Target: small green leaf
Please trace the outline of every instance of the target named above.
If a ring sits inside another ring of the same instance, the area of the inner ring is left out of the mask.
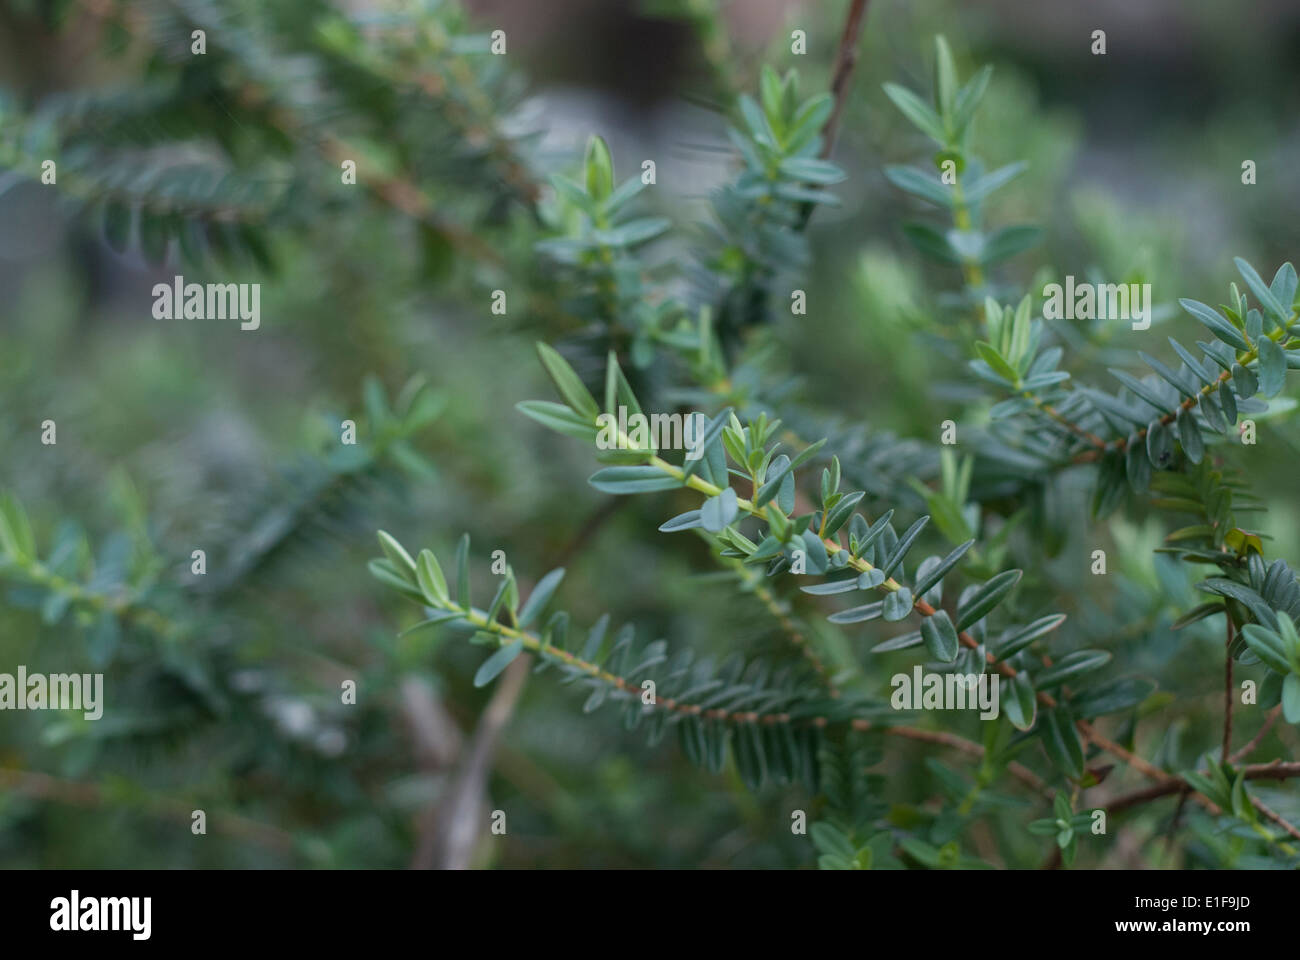
[[[1262,337],[1259,342],[1259,384],[1261,392],[1269,398],[1281,391],[1285,381],[1286,363],[1285,351],[1270,337]]]
[[[1055,663],[1041,672],[1035,677],[1036,685],[1040,690],[1063,683],[1067,679],[1098,669],[1109,661],[1113,656],[1107,651],[1097,650],[1079,650],[1068,653]]]
[[[1186,771],[1181,774],[1183,779],[1196,790],[1221,807],[1231,807],[1231,799],[1229,793],[1214,780],[1196,771]]]
[[[958,93],[952,116],[952,127],[955,134],[960,135],[971,121],[975,111],[987,88],[993,69],[991,65],[984,65],[976,73]]]
[[[849,519],[854,509],[865,495],[865,491],[855,491],[842,497],[827,514],[824,526],[825,535],[832,538]]]
[[[429,549],[424,549],[419,553],[417,567],[417,581],[421,589],[431,606],[440,606],[451,602],[444,574],[434,554]]]
[[[1177,390],[1182,397],[1194,397],[1197,390],[1194,383],[1187,380],[1156,358],[1138,350],[1139,357],[1158,375]]]
[[[877,568],[873,568],[863,572],[857,577],[857,587],[860,589],[873,589],[880,586],[886,579],[881,571]]]
[[[960,646],[958,635],[946,611],[939,610],[922,620],[921,632],[927,648],[931,655],[942,662],[951,663],[956,659]]]
[[[1009,384],[1013,386],[1018,384],[1020,378],[1016,371],[997,351],[993,346],[983,341],[977,341],[975,347],[981,358],[999,375],[1006,379]]]
[[[1246,789],[1246,782],[1244,773],[1239,773],[1233,783],[1230,794],[1231,801],[1230,808],[1235,816],[1244,819],[1253,820],[1253,810]]]
[[[1077,733],[1068,715],[1058,708],[1044,712],[1044,721],[1040,726],[1042,741],[1050,759],[1068,775],[1076,779],[1083,775],[1083,749]]]
[[[590,477],[588,482],[598,490],[607,493],[623,495],[674,489],[682,486],[681,481],[653,466],[620,466],[604,468]]]
[[[696,509],[678,515],[662,524],[658,528],[660,532],[674,532],[698,528],[703,525],[700,510]]]
[[[409,635],[450,621],[463,620],[462,612],[453,610],[441,612],[435,615],[401,631],[399,635],[404,637]]]
[[[1025,671],[1020,671],[1010,681],[1010,694],[1005,703],[1005,708],[1009,721],[1019,730],[1026,731],[1032,728],[1036,720],[1037,706],[1036,692],[1031,680]]]
[[[586,185],[588,194],[598,202],[606,200],[612,194],[614,176],[612,159],[608,147],[603,138],[594,135],[589,138],[585,161]]]
[[[1168,467],[1172,461],[1174,449],[1172,434],[1164,420],[1153,420],[1148,426],[1146,436],[1146,450],[1148,458],[1152,466],[1162,470]]]
[[[413,583],[418,582],[415,562],[401,545],[389,534],[382,530],[377,532],[377,536],[382,549],[397,573]]]
[[[1134,435],[1130,435],[1126,446],[1124,461],[1126,475],[1130,486],[1136,493],[1145,493],[1149,488],[1151,473],[1151,466],[1146,450],[1145,444]]]
[[[648,185],[638,175],[629,178],[616,188],[605,202],[604,206],[606,215],[612,217],[624,206]]]
[[[557,432],[587,442],[594,442],[599,434],[598,426],[593,422],[587,420],[566,405],[547,401],[523,401],[516,404],[516,409],[531,419]]]
[[[786,153],[797,153],[805,146],[817,138],[834,109],[834,98],[828,94],[820,94],[804,102],[795,113],[786,140]]]
[[[1290,673],[1283,679],[1281,700],[1283,711],[1283,715],[1288,723],[1300,724],[1300,674]]]
[[[884,605],[884,600],[840,611],[827,617],[829,622],[840,624],[847,624],[873,620],[882,616]],[[891,593],[890,597],[896,595]]]
[[[779,167],[781,172],[792,179],[809,182],[819,185],[830,185],[845,180],[847,175],[839,167],[832,163],[811,158],[793,157],[782,160]]]
[[[1041,240],[1043,233],[1041,228],[1031,225],[1015,225],[1000,229],[987,239],[982,249],[979,261],[982,265],[989,265],[1009,258],[1034,246]]]
[[[906,238],[923,253],[943,263],[956,266],[963,262],[963,258],[954,247],[948,235],[929,224],[917,222],[903,224],[902,230]]]
[[[1290,262],[1285,262],[1277,270],[1270,286],[1270,290],[1276,300],[1289,312],[1295,301],[1295,296],[1300,280],[1294,267]],[[1289,320],[1289,316],[1285,319]]]
[[[1177,403],[1171,404],[1168,399],[1164,398],[1152,387],[1140,381],[1126,372],[1112,368],[1108,368],[1110,373],[1139,398],[1161,413],[1171,413],[1177,408]]]
[[[964,199],[969,204],[977,203],[993,192],[1012,180],[1027,168],[1027,164],[1018,162],[1003,167],[983,176],[969,184],[964,191]]]
[[[808,529],[803,532],[802,537],[806,559],[806,566],[810,573],[821,574],[826,572],[828,565],[827,550],[823,542],[812,529]]]
[[[629,247],[641,244],[662,234],[672,227],[671,221],[663,217],[646,217],[627,222],[595,233],[592,239],[611,247]]]
[[[1290,674],[1289,658],[1281,637],[1275,632],[1259,624],[1248,624],[1243,627],[1243,633],[1246,644],[1260,659],[1272,669],[1283,675]]]
[[[1184,452],[1193,464],[1200,464],[1204,454],[1204,443],[1199,428],[1189,408],[1180,408],[1176,421],[1179,438]]]
[[[926,173],[908,166],[888,166],[884,170],[885,177],[899,189],[942,207],[951,207],[953,202],[951,188],[945,185],[938,179]]]
[[[518,624],[521,628],[529,625],[545,606],[558,587],[565,574],[564,568],[558,568],[547,573],[538,583],[520,611]]]
[[[596,402],[568,362],[556,351],[545,343],[537,342],[538,354],[557,389],[570,408],[594,424],[600,412]]]
[[[1066,618],[1066,614],[1054,614],[1039,619],[1026,626],[1010,628],[994,646],[994,655],[1000,660],[1005,660],[1031,644],[1034,640],[1056,629]]]
[[[1239,257],[1234,257],[1234,264],[1260,303],[1264,307],[1278,320],[1284,322],[1288,320],[1290,315],[1290,310],[1279,303],[1269,286],[1265,284],[1253,267],[1246,261]]]
[[[886,94],[912,124],[940,145],[946,141],[944,126],[937,113],[919,97],[911,91],[892,83],[887,83],[882,86]]]
[[[958,91],[955,65],[950,48],[942,35],[936,35],[935,40],[936,53],[935,68],[935,96],[938,113],[950,122],[954,111]]]
[[[728,487],[719,494],[706,500],[699,512],[700,523],[708,532],[717,533],[732,522],[738,514],[737,496],[734,490]]]
[[[1234,363],[1231,368],[1232,382],[1239,396],[1244,399],[1248,399],[1259,390],[1259,381],[1254,372],[1240,364]]]
[[[1076,716],[1085,717],[1093,717],[1129,709],[1144,701],[1155,689],[1155,685],[1152,681],[1139,677],[1123,677],[1079,692],[1070,701],[1071,709]]]
[[[808,594],[822,596],[850,592],[860,589],[857,576],[846,580],[830,581],[825,583],[809,585],[800,587],[801,591]]]
[[[888,593],[882,602],[882,612],[884,620],[892,622],[903,620],[911,613],[913,606],[913,597],[908,587],[901,587],[896,591]]]
[[[1269,623],[1276,622],[1275,615],[1261,596],[1251,588],[1232,580],[1221,577],[1211,577],[1195,585],[1201,591],[1233,598],[1248,607],[1258,620]]]
[[[824,437],[803,450],[791,461],[772,471],[765,479],[754,500],[754,507],[761,507],[768,503],[778,492],[787,474],[791,474],[811,458],[827,443]]]
[[[942,578],[951,567],[969,547],[974,541],[968,541],[944,558],[933,556],[923,559],[917,568],[915,582],[913,586],[914,593],[933,606],[937,606],[942,600]]]
[[[1220,383],[1219,392],[1219,399],[1229,426],[1235,424],[1238,417],[1236,399],[1229,381],[1225,380]]]
[[[478,689],[489,683],[508,667],[524,649],[524,640],[516,640],[494,652],[478,669],[473,679],[473,686]]]
[[[691,477],[701,466],[706,465],[708,455],[714,446],[716,440],[722,435],[732,411],[730,406],[721,412],[701,430],[686,438],[688,447],[683,466],[684,477]],[[701,421],[702,414],[691,414],[688,423],[697,424]],[[722,462],[722,453],[717,451],[718,462]]]
[[[878,566],[884,578],[888,578],[899,566],[915,541],[929,521],[929,516],[922,516],[912,524],[898,541],[888,557]]]
[[[388,560],[373,559],[368,562],[368,569],[377,580],[405,596],[422,604],[426,602],[422,592],[412,583],[402,577]]]
[[[505,574],[500,583],[488,610],[487,619],[495,623],[502,608],[509,610],[513,616],[517,596],[517,586],[512,568],[507,565]]]
[[[999,574],[987,581],[964,602],[958,606],[956,630],[964,630],[994,609],[1019,581],[1022,575],[1021,570],[1010,570]]]
[[[20,560],[35,560],[37,555],[35,540],[27,513],[20,502],[12,495],[7,493],[0,496],[0,550]]]
[[[1171,630],[1177,630],[1211,616],[1226,612],[1223,603],[1211,601],[1201,604],[1177,618],[1171,625]],[[1214,532],[1212,527],[1205,526],[1203,530],[1198,531],[1198,536]],[[1167,539],[1173,540],[1174,534],[1170,534]]]
[[[815,822],[809,826],[809,834],[815,846],[821,853],[837,855],[847,860],[853,859],[857,852],[850,840],[837,828],[828,822]]]
[[[1180,305],[1204,324],[1218,339],[1239,350],[1249,350],[1250,346],[1240,331],[1217,311],[1205,304],[1195,300],[1183,298],[1179,300]]]

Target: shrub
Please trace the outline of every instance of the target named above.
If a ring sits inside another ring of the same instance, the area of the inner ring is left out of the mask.
[[[98,782],[94,801],[187,820],[190,806],[214,805],[221,832],[267,838],[270,856],[322,863],[468,864],[513,806],[484,803],[493,752],[586,734],[532,686],[519,723],[502,732],[530,668],[580,692],[571,703],[654,744],[672,738],[695,772],[674,812],[735,777],[760,805],[700,813],[702,834],[749,817],[761,864],[814,862],[825,869],[1103,864],[1117,832],[1143,822],[1175,838],[1179,865],[1274,867],[1300,864],[1291,780],[1300,766],[1279,756],[1282,725],[1300,724],[1300,583],[1272,543],[1257,434],[1286,421],[1288,371],[1300,365],[1300,299],[1291,263],[1263,272],[1226,250],[1240,277],[1217,309],[1141,270],[1075,276],[1023,261],[1058,225],[999,221],[1031,162],[984,163],[977,133],[996,82],[988,65],[962,76],[946,39],[934,37],[931,90],[884,83],[880,118],[918,161],[884,165],[881,207],[922,205],[923,217],[897,225],[920,259],[837,250],[828,216],[869,217],[858,183],[876,175],[832,160],[847,102],[865,4],[853,0],[827,93],[768,65],[725,113],[733,164],[696,226],[663,199],[651,165],[615,154],[599,134],[554,173],[506,120],[524,88],[492,32],[476,33],[449,3],[365,23],[304,3],[298,20],[243,3],[107,5],[109,32],[148,54],[143,78],[118,88],[0,104],[0,164],[35,182],[52,156],[72,222],[91,225],[121,254],[219,277],[268,277],[284,314],[336,316],[354,256],[399,279],[358,281],[382,306],[354,302],[357,340],[298,321],[332,386],[362,382],[357,414],[306,430],[310,452],[250,498],[239,488],[219,522],[155,520],[126,473],[114,474],[120,527],[96,546],[79,524],[10,493],[0,503],[0,562],[16,624],[78,629],[84,653],[135,706],[108,710],[109,732],[60,719],[42,736],[82,746],[63,772],[130,770],[149,747],[191,753],[187,764],[148,768],[134,792]],[[352,638],[369,623],[372,649],[308,671],[283,669],[303,618]],[[564,783],[605,816],[635,773],[576,771],[570,757]],[[574,801],[523,798],[528,832],[584,830]],[[292,783],[284,795],[195,770],[194,751],[218,745],[231,768]],[[438,687],[464,712],[484,686],[494,688],[469,745],[452,746]],[[439,350],[388,318],[410,310],[408,289],[438,305]],[[498,339],[531,341],[555,396],[538,400]],[[7,781],[25,795],[65,800],[76,788],[10,768]],[[399,716],[411,722],[425,775],[412,784],[392,731]],[[358,534],[382,523],[370,588],[356,585]],[[168,574],[200,532],[220,544],[188,578]],[[33,421],[48,399],[18,371],[22,414]],[[490,324],[461,369],[452,332]],[[848,295],[812,283],[819,254],[829,259]],[[281,558],[308,556],[332,571],[296,579]],[[549,778],[516,758],[511,790]],[[602,756],[643,749],[616,735],[599,741]],[[621,841],[633,862],[652,857],[645,837]],[[616,547],[595,542],[616,516],[624,535]],[[585,488],[571,484],[575,464],[596,461]],[[413,379],[412,350],[440,368]],[[1193,337],[1157,335],[1195,320]],[[361,440],[338,443],[340,420]],[[903,436],[867,422],[904,423]],[[201,30],[205,53],[184,47]]]

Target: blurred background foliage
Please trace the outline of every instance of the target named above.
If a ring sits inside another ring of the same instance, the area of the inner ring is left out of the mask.
[[[0,714],[0,864],[13,867],[224,866],[792,867],[814,862],[807,837],[790,835],[790,811],[813,803],[799,788],[745,789],[733,768],[717,776],[692,768],[672,745],[649,750],[610,716],[585,717],[571,690],[530,678],[494,730],[487,690],[470,684],[482,652],[426,633],[396,636],[415,616],[365,573],[377,526],[448,556],[462,530],[472,533],[480,576],[497,548],[524,580],[565,564],[564,602],[579,625],[606,613],[701,652],[781,648],[773,619],[717,575],[704,543],[655,536],[672,495],[618,502],[588,487],[589,454],[518,415],[516,401],[550,395],[532,343],[591,335],[565,304],[562,280],[533,244],[550,235],[548,173],[577,175],[588,134],[608,140],[619,182],[653,158],[658,180],[636,203],[678,228],[646,249],[650,269],[682,263],[702,241],[710,194],[735,170],[724,128],[737,92],[757,90],[761,65],[798,69],[803,96],[828,89],[846,3],[688,0],[424,3],[342,2],[6,2],[0,11],[0,483],[27,507],[40,550],[126,609],[114,612],[9,582],[0,615],[0,671],[105,671],[105,719],[46,713]],[[989,169],[1023,159],[1029,170],[988,205],[992,223],[1038,222],[1044,242],[997,271],[1011,302],[1069,274],[1152,284],[1161,334],[1198,329],[1173,308],[1179,296],[1219,302],[1239,254],[1266,274],[1297,253],[1300,10],[1290,3],[931,3],[872,0],[832,159],[849,174],[809,227],[808,315],[777,309],[749,346],[780,358],[767,372],[819,419],[887,442],[868,496],[924,510],[913,480],[936,487],[940,421],[979,422],[992,402],[966,371],[970,338],[953,306],[961,275],[918,259],[899,231],[917,206],[880,172],[930,150],[880,90],[886,81],[929,90],[933,33],[946,33],[962,67],[996,66],[971,141]],[[1066,645],[1101,646],[1160,686],[1118,738],[1169,770],[1187,769],[1219,740],[1222,632],[1201,622],[1174,635],[1171,622],[1199,602],[1186,568],[1152,552],[1172,525],[1135,505],[1092,523],[1090,478],[1068,470],[1035,486],[1031,515],[1009,535],[1014,562],[1034,574],[1030,600],[1067,613]],[[1266,420],[1248,462],[1271,557],[1300,558],[1295,470],[1300,431],[1289,412]],[[1258,865],[1266,860],[1189,809],[1186,845],[1082,843],[1080,865]],[[235,321],[155,321],[150,288],[182,272],[188,282],[261,282],[261,329],[242,333]],[[888,773],[890,817],[903,827],[930,818],[942,784],[926,758],[965,766],[937,745],[889,742],[873,770]],[[808,617],[800,627],[851,682],[880,695],[907,655],[865,656],[877,636]],[[988,811],[966,850],[994,865],[1036,866],[1048,853],[1012,805]],[[1075,324],[1067,363],[1099,371],[1138,346],[1124,326]],[[452,854],[440,832],[459,801],[508,812],[509,833]],[[1124,822],[1143,841],[1162,835],[1174,810],[1168,801]],[[1278,723],[1260,753],[1295,757],[1300,736]],[[1295,793],[1263,785],[1256,792],[1293,822],[1300,813]],[[940,724],[979,742],[978,720],[947,714]],[[39,183],[44,148],[59,160],[57,188]],[[1111,557],[1108,576],[1092,577],[1085,558],[1100,547]],[[174,632],[129,614],[133,603],[174,621]],[[341,420],[358,422],[358,447],[339,448]],[[208,811],[209,836],[191,836],[189,810]],[[507,56],[486,53],[493,29],[507,32]],[[340,184],[341,160],[357,160],[357,186]],[[208,574],[190,575],[191,550],[207,551]],[[189,53],[193,27],[207,30],[207,54]],[[1107,55],[1088,52],[1095,28],[1107,30]],[[57,422],[58,445],[40,444],[43,420]],[[1257,162],[1258,184],[1241,185],[1242,160]],[[793,29],[807,32],[807,54],[791,55]],[[346,679],[358,682],[356,706],[339,702]],[[490,311],[494,289],[508,292],[505,315]]]

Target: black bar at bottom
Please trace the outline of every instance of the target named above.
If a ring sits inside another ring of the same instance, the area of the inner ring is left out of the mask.
[[[76,940],[83,944],[231,947],[272,944],[338,949],[353,944],[374,949],[377,937],[422,937],[431,948],[466,949],[478,938],[494,949],[516,937],[537,946],[541,935],[578,936],[584,944],[669,945],[689,930],[706,940],[768,945],[776,927],[791,932],[839,929],[854,939],[893,929],[949,937],[993,934],[1079,936],[1090,946],[1100,938],[1176,944],[1192,938],[1219,945],[1262,934],[1271,940],[1294,932],[1295,878],[1268,872],[923,872],[637,872],[360,872],[13,871],[0,873],[0,910],[6,946]]]

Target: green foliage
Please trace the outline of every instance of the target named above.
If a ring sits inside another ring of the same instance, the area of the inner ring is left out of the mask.
[[[834,105],[825,93],[801,101],[795,70],[780,78],[769,66],[762,71],[760,103],[745,94],[739,98],[740,123],[727,131],[744,164],[743,171],[712,198],[718,224],[708,227],[705,243],[713,253],[705,259],[715,276],[705,295],[720,299],[717,327],[730,350],[745,327],[770,321],[770,299],[779,276],[790,266],[799,267],[809,260],[808,244],[802,230],[811,204],[835,204],[837,200],[823,189],[846,179],[841,169],[819,157],[824,146],[821,133]]]
[[[564,684],[578,684],[586,696],[582,710],[589,714],[608,702],[620,705],[619,716],[628,731],[645,725],[648,743],[657,745],[675,726],[676,740],[689,761],[719,774],[726,766],[729,751],[745,784],[756,790],[767,780],[816,786],[819,731],[849,715],[854,706],[827,698],[825,692],[798,671],[775,669],[767,662],[734,654],[718,665],[709,658],[696,659],[689,648],[671,650],[665,641],[639,642],[632,624],[610,632],[608,614],[599,618],[583,638],[571,631],[568,613],[553,611],[540,629],[524,629],[541,615],[562,579],[564,570],[553,570],[543,577],[520,609],[513,574],[508,570],[487,608],[476,608],[468,600],[468,575],[462,571],[453,601],[434,554],[424,549],[416,562],[390,535],[381,531],[378,536],[386,557],[370,561],[370,570],[378,580],[425,606],[430,615],[409,630],[438,626],[474,636],[476,642],[497,645],[474,674],[476,688],[492,682],[526,650],[537,657],[534,673],[554,667]]]
[[[454,242],[461,228],[431,205],[430,194],[448,189],[476,199],[479,217],[495,202],[494,195],[531,196],[535,188],[514,143],[499,131],[500,117],[516,98],[508,77],[492,65],[487,34],[468,33],[462,13],[452,4],[420,5],[390,16],[377,34],[335,13],[313,8],[305,30],[253,2],[212,4],[203,0],[147,0],[111,10],[112,23],[148,52],[150,71],[146,84],[50,97],[32,117],[0,101],[0,165],[38,177],[39,158],[59,156],[59,187],[76,209],[99,220],[107,242],[116,250],[137,249],[151,261],[161,263],[173,248],[188,265],[216,262],[271,267],[276,234],[305,227],[301,210],[337,206],[343,161],[352,162],[371,200],[400,204],[423,223],[431,242]],[[319,127],[344,110],[348,117],[346,135],[326,134],[322,143]],[[282,66],[291,57],[318,81],[309,89]],[[203,30],[206,53],[190,55],[192,31]],[[416,107],[424,118],[433,110],[436,122],[414,121]]]
[[[1037,243],[1042,231],[1033,225],[1014,225],[989,232],[982,227],[985,199],[1024,172],[1026,164],[1016,163],[988,172],[968,148],[973,119],[990,81],[993,68],[985,66],[958,89],[952,53],[942,35],[936,38],[936,77],[933,107],[912,91],[895,84],[885,84],[885,92],[907,119],[939,147],[931,168],[920,166],[889,166],[884,173],[893,185],[928,204],[944,209],[952,219],[952,227],[945,229],[923,221],[903,224],[904,235],[924,255],[940,263],[963,267],[974,296],[983,285],[983,269],[1012,257]],[[929,169],[939,170],[937,178]]]
[[[149,421],[134,451],[80,437],[4,477],[0,530],[5,629],[59,655],[72,650],[106,671],[132,706],[98,728],[63,716],[2,746],[16,758],[46,758],[67,778],[95,772],[105,802],[140,811],[150,789],[196,798],[283,825],[287,861],[396,865],[437,845],[426,834],[449,795],[504,797],[523,832],[462,862],[532,863],[543,835],[574,862],[802,865],[838,870],[1110,865],[1116,832],[1135,827],[1144,863],[1216,867],[1296,867],[1294,767],[1250,756],[1284,749],[1300,720],[1300,581],[1282,554],[1296,547],[1288,473],[1241,441],[1258,429],[1290,445],[1288,371],[1300,365],[1300,283],[1291,262],[1263,275],[1241,256],[1225,302],[1211,307],[1195,273],[1161,284],[1150,322],[1200,331],[1141,340],[1113,317],[1070,319],[1047,308],[1056,266],[1095,260],[1089,283],[1143,280],[1157,260],[1139,227],[1067,196],[1020,222],[1057,182],[1016,78],[1000,65],[967,70],[944,36],[934,37],[930,92],[820,69],[742,68],[708,5],[655,4],[700,36],[717,90],[718,185],[693,210],[595,132],[557,158],[540,152],[513,115],[527,89],[513,60],[449,1],[351,15],[329,5],[150,0],[102,9],[106,43],[134,54],[119,84],[0,99],[0,191],[35,185],[53,156],[66,220],[133,270],[239,271],[265,280],[278,310],[257,350],[225,354],[206,333],[177,382],[224,359],[253,371],[212,396],[260,387],[246,405],[268,446],[301,417],[300,399],[278,407],[264,382],[284,376],[330,395],[361,380],[360,403],[311,422],[298,455],[276,471],[249,469],[250,456],[167,501],[166,470],[149,475]],[[115,385],[53,364],[47,343],[90,359],[107,346],[49,309],[0,360],[13,423],[118,424],[101,412]],[[951,712],[900,685],[925,676],[947,691],[1000,690],[991,714]],[[156,372],[127,397],[150,412],[185,392]],[[44,835],[30,799],[0,811],[0,834]],[[461,739],[496,753],[489,764],[432,756]],[[147,749],[190,757],[190,779],[140,761]],[[698,812],[673,850],[660,818]],[[1245,237],[1209,236],[1222,268]],[[359,710],[337,702],[339,677],[357,680]],[[875,190],[864,130],[891,189]],[[380,554],[358,578],[369,533],[377,528]],[[152,369],[137,356],[112,354],[108,367]],[[889,246],[897,233],[920,255],[914,266]],[[674,417],[691,426],[676,439],[653,424]],[[185,574],[198,543],[212,572]],[[356,421],[358,444],[337,442],[343,419]],[[555,398],[526,399],[544,374]],[[889,204],[925,209],[894,224]],[[188,52],[193,29],[205,31],[206,53]],[[634,754],[673,735],[678,750]],[[836,125],[855,136],[833,153]]]

